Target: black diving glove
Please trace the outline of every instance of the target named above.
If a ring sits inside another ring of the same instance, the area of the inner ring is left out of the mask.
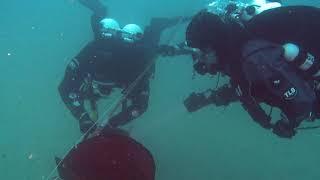
[[[110,127],[116,128],[120,126],[124,125],[133,119],[135,118],[132,115],[132,114],[131,110],[126,110],[124,111],[123,111],[115,115],[109,119],[108,123]]]
[[[89,131],[90,130],[89,134],[90,133],[92,132],[95,131],[96,127],[95,122],[92,120],[91,119],[88,113],[87,113],[83,115],[79,121],[80,131],[83,133],[85,133]]]
[[[173,46],[166,45],[163,45],[159,46],[159,50],[158,48],[159,54],[161,54],[163,56],[174,56],[176,51],[177,51],[177,47]]]
[[[210,102],[208,98],[202,93],[193,93],[195,92],[191,93],[187,99],[185,99],[183,103],[186,108],[188,112],[194,112],[209,104],[210,104]]]
[[[296,133],[296,131],[290,126],[291,125],[287,123],[282,120],[278,121],[277,121],[273,128],[273,133],[279,136],[279,137],[286,138],[292,138]]]

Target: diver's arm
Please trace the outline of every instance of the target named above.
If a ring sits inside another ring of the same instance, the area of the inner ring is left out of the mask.
[[[66,69],[65,75],[63,80],[60,84],[58,89],[61,97],[63,101],[74,117],[79,120],[81,132],[86,132],[94,124],[84,106],[84,98],[86,97],[83,95],[89,91],[91,87],[88,79],[89,74],[88,69],[88,57],[90,52],[92,48],[89,44],[70,62]]]
[[[157,46],[160,41],[161,33],[166,29],[178,24],[178,23],[182,23],[187,21],[191,19],[190,17],[184,17],[180,16],[182,17],[164,18],[152,18],[150,23],[149,25],[145,27],[144,34],[144,39],[146,39],[152,47],[153,46]]]
[[[296,108],[293,109],[284,107],[281,108],[282,112],[281,113],[281,119],[275,123],[274,127],[273,128],[273,133],[274,133],[280,137],[286,138],[290,138],[294,136],[296,133],[296,128],[300,125],[303,120],[307,120],[311,121],[315,119],[314,110],[315,112],[316,105],[313,99],[309,98],[311,99],[309,99],[302,103],[294,102],[294,98],[292,103],[296,103]]]
[[[273,127],[273,126],[271,123],[271,117],[267,115],[263,109],[262,110],[261,106],[252,100],[247,99],[243,98],[241,98],[241,104],[244,109],[248,112],[252,119],[264,128],[269,129]]]
[[[127,98],[122,104],[122,111],[110,118],[108,122],[108,127],[116,127],[124,125],[127,123],[140,116],[147,110],[149,97],[149,92],[150,90],[149,85],[149,81],[148,79],[144,79],[138,86],[140,87],[135,88],[138,90],[133,90],[129,96]],[[127,99],[131,101],[130,105],[127,104]]]
[[[193,18],[191,17],[178,16],[176,17],[170,17],[172,18],[164,17],[156,17],[151,19],[150,26],[152,29],[156,29],[160,31],[162,31],[173,26],[177,25],[179,23],[183,23],[187,22]]]
[[[100,35],[99,28],[100,30],[100,21],[104,18],[108,16],[108,11],[106,6],[99,0],[79,0],[80,3],[87,8],[92,11],[91,22],[91,27],[94,34],[94,38],[97,39],[99,39]]]
[[[158,55],[163,56],[171,56],[188,55],[193,55],[198,53],[198,51],[196,49],[188,47],[184,42],[176,45],[170,46],[172,45],[160,45],[158,48]]]
[[[231,103],[239,100],[239,99],[235,92],[235,89],[228,84],[221,87],[220,87],[216,90],[209,89],[201,93],[196,93],[194,92],[190,94],[188,98],[184,100],[184,104],[188,112],[193,112],[198,110],[210,104],[214,104],[216,106],[227,106]]]
[[[94,126],[94,122],[91,119],[87,111],[85,110],[84,105],[84,93],[82,88],[84,87],[83,85],[85,84],[79,75],[76,70],[72,69],[72,68],[74,61],[74,59],[68,66],[63,80],[60,84],[58,89],[61,97],[63,101],[74,117],[79,121],[80,127],[81,132],[83,133],[87,132],[90,128]]]
[[[94,15],[102,17],[103,16],[107,16],[107,7],[99,0],[79,0],[80,3],[84,6],[90,10],[94,13]]]
[[[226,106],[233,102],[240,100],[236,93],[235,89],[230,84],[226,84],[220,87],[216,90],[212,90],[210,96],[209,95],[210,102],[216,105],[217,106]]]
[[[85,111],[84,104],[84,99],[81,90],[80,91],[83,81],[79,71],[78,65],[78,61],[74,58],[69,64],[66,70],[65,75],[63,80],[60,84],[58,89],[61,97],[63,101],[68,108],[71,112],[74,117],[79,120],[83,118],[87,112]]]
[[[296,133],[295,127],[296,128],[293,124],[294,123],[291,123],[283,119],[282,119],[278,121],[277,121],[274,126],[272,130],[273,133],[280,137],[285,138],[289,138],[293,137]]]
[[[264,128],[269,129],[273,127],[273,126],[271,123],[271,117],[265,113],[265,112],[260,105],[248,92],[250,90],[245,91],[237,85],[236,92],[240,100],[242,106],[248,113],[252,119]]]

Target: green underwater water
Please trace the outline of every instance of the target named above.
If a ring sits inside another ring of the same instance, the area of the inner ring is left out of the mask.
[[[209,106],[195,113],[187,113],[182,102],[191,92],[204,90],[216,85],[217,78],[195,76],[192,80],[192,59],[186,55],[173,58],[162,58],[157,61],[155,78],[151,83],[151,96],[148,110],[143,116],[126,126],[132,136],[147,147],[152,153],[156,161],[157,169],[156,180],[300,180],[320,180],[320,130],[310,130],[301,132],[291,140],[281,139],[254,123],[237,102],[225,108]],[[2,0],[0,4],[0,81],[1,85],[0,96],[0,180],[45,180],[55,167],[54,156],[63,156],[81,136],[77,123],[63,104],[56,89],[62,78],[67,63],[91,39],[90,12],[73,0],[44,1],[38,0]],[[167,0],[157,1],[138,0],[130,2],[110,0],[105,2],[110,6],[111,14],[123,24],[134,22],[145,26],[153,16],[166,16],[189,15],[202,8],[205,1],[183,0],[171,1]],[[166,31],[163,36],[163,43],[173,43],[183,41],[185,24]],[[284,0],[285,4],[320,5],[319,1]],[[101,102],[100,113],[106,110],[116,97]],[[220,85],[228,80],[222,78]]]

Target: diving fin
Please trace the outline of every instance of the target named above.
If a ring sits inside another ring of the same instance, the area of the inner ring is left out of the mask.
[[[96,14],[97,16],[101,17],[106,16],[107,12],[107,8],[98,0],[79,0],[79,1],[82,5],[86,7]]]

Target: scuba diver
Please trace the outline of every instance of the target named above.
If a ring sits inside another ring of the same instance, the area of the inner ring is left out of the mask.
[[[277,7],[266,10],[247,19],[241,19],[241,13],[234,17],[237,7],[234,7],[232,11],[227,9],[223,16],[204,10],[194,16],[186,31],[187,42],[190,47],[199,48],[203,54],[195,59],[194,69],[201,74],[214,74],[220,72],[229,76],[231,80],[230,84],[216,90],[210,90],[203,93],[194,93],[183,102],[188,110],[192,112],[208,104],[225,105],[239,100],[244,108],[251,116],[257,122],[264,128],[269,129],[280,137],[290,138],[296,134],[298,127],[303,120],[314,120],[318,115],[319,97],[320,59],[319,60],[320,23],[318,19],[320,15],[320,10],[314,7],[300,6],[290,6],[286,7]],[[281,119],[273,124],[270,115],[266,114],[259,104],[263,102],[281,109]]]
[[[158,55],[170,56],[194,53],[192,49],[182,44],[175,46],[163,45],[159,45],[161,33],[167,28],[190,19],[182,17],[168,18],[153,18],[150,24],[144,30],[139,26],[135,24],[129,24],[121,28],[118,22],[114,19],[109,18],[107,8],[98,0],[80,0],[80,2],[92,11],[91,24],[94,34],[94,40],[86,45],[77,56],[72,59],[66,69],[64,78],[60,84],[58,89],[63,101],[71,112],[75,118],[79,120],[80,129],[82,133],[96,129],[95,122],[98,118],[97,107],[96,103],[99,98],[108,96],[116,88],[122,89],[126,100],[121,102],[122,109],[120,112],[109,119],[107,126],[114,127],[120,126],[138,117],[147,110],[149,95],[149,79],[154,73],[154,60]],[[85,108],[84,100],[90,100],[91,112]]]

